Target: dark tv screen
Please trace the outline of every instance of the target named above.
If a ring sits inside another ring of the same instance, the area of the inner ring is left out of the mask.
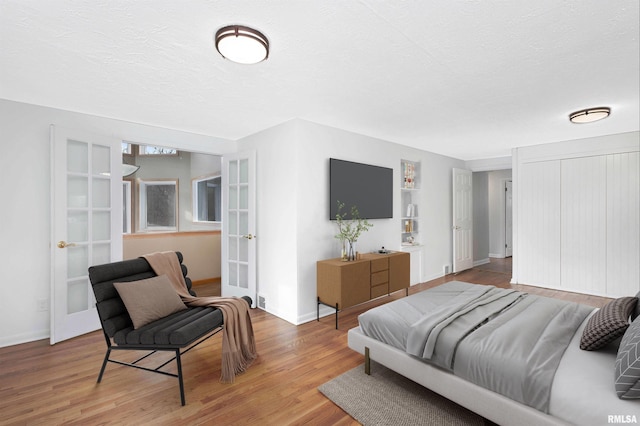
[[[338,209],[338,201],[345,204],[342,213],[347,213],[347,218],[351,218],[351,209],[354,205],[358,210],[360,217],[366,219],[393,218],[393,169],[331,158],[330,163],[330,220],[335,220]]]

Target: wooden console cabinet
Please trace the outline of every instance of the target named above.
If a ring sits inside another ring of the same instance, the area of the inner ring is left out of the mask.
[[[338,325],[338,311],[402,289],[408,289],[410,282],[410,254],[405,252],[391,252],[387,254],[368,253],[362,254],[360,259],[346,262],[339,259],[322,260],[317,262],[317,295],[318,299],[317,318],[319,320],[319,307],[321,303],[336,309],[336,329]]]

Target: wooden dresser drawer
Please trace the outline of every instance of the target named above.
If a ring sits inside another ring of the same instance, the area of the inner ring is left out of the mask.
[[[371,272],[373,275],[373,273],[389,269],[389,262],[387,257],[381,257],[383,258],[372,259],[371,262]]]
[[[371,288],[371,299],[373,299],[388,294],[388,286],[385,282],[385,284],[372,287]]]
[[[371,287],[377,286],[379,285],[388,283],[389,277],[388,270],[383,270],[385,271],[376,272],[371,274]]]
[[[316,285],[318,308],[316,317],[319,321],[320,309],[320,303],[335,309],[336,323],[336,329],[338,324],[338,311],[399,290],[409,288],[410,262],[410,255],[406,252],[392,252],[387,254],[375,253],[362,253],[357,260],[345,262],[338,258],[322,260],[317,262],[316,271]]]

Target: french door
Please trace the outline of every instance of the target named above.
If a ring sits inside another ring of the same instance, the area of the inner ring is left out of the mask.
[[[453,272],[456,273],[473,267],[473,236],[472,183],[472,172],[467,170],[453,168]]]
[[[121,141],[52,126],[50,135],[51,149],[51,316],[50,342],[52,344],[101,328],[88,276],[89,265],[108,263],[122,258],[122,194]]]
[[[221,293],[223,297],[237,296],[235,297],[248,296],[252,298],[254,308],[256,304],[256,178],[256,155],[255,151],[227,155],[223,156],[222,175],[223,201],[222,234],[222,272]]]

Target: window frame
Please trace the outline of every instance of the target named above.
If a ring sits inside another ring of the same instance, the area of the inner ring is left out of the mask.
[[[153,179],[138,179],[137,182],[138,216],[138,232],[174,232],[178,230],[179,226],[179,179]],[[175,226],[148,226],[147,221],[147,212],[146,193],[145,188],[148,186],[169,186],[172,185],[175,187],[175,209],[174,214],[175,222]]]
[[[194,178],[191,179],[191,187],[192,209],[192,223],[209,224],[222,224],[222,175],[219,173],[214,173],[212,174],[206,175]],[[218,204],[220,207],[219,221],[199,220],[198,218],[199,214],[198,191],[198,183],[209,180],[216,179],[216,178],[220,179],[220,199]]]
[[[121,143],[122,155],[128,157],[134,157],[135,155],[135,144],[123,140]],[[126,144],[126,149],[125,147]]]
[[[123,189],[123,234],[132,234],[134,227],[134,221],[133,219],[134,215],[133,208],[134,204],[133,199],[133,179],[122,179]]]
[[[179,152],[177,148],[172,148],[155,145],[147,145],[139,144],[137,147],[137,155],[142,156],[165,156],[174,157],[179,155]],[[160,150],[166,149],[176,151],[172,153],[156,152],[158,153],[150,152],[146,152],[146,147],[156,148]]]

